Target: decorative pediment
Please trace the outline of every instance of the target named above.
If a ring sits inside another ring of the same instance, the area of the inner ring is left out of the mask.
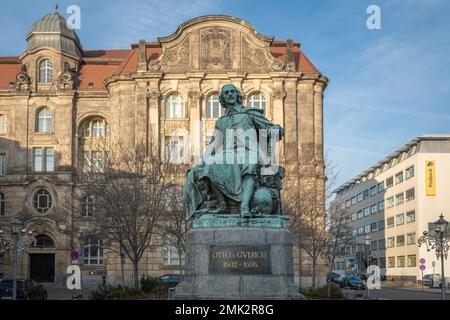
[[[230,16],[214,15],[196,18],[181,25],[174,34],[167,37],[158,38],[163,50],[161,56],[149,62],[149,70],[160,70],[166,72],[184,72],[188,70],[198,70],[214,72],[237,70],[256,72],[279,70],[283,68],[282,62],[270,54],[270,44],[274,38],[261,35],[247,22]]]

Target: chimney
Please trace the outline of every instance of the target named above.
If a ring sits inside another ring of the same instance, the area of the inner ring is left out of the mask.
[[[293,43],[292,39],[288,39],[286,45],[286,66],[286,70],[291,71],[296,71],[296,67],[294,51]]]
[[[138,72],[146,72],[147,70],[147,65],[146,46],[146,41],[143,39],[142,38],[139,42],[139,57],[137,69]]]

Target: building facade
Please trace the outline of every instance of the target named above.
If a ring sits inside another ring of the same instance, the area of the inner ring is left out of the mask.
[[[448,196],[450,185],[450,135],[425,135],[414,139],[356,177],[335,190],[336,197],[332,204],[334,213],[342,215],[348,227],[349,235],[340,249],[339,255],[335,262],[334,269],[338,272],[364,272],[368,262],[379,266],[382,274],[389,279],[417,281],[421,279],[420,259],[425,259],[425,267],[424,274],[441,274],[441,265],[433,250],[428,252],[426,246],[418,247],[418,239],[425,231],[429,232],[434,230],[433,223],[439,219],[439,215],[443,213],[446,219],[450,219],[450,200]],[[450,273],[450,260],[445,262],[445,275]]]
[[[113,283],[120,277],[118,256],[102,247],[102,240],[93,238],[81,239],[80,232],[89,225],[91,216],[95,214],[94,201],[78,183],[77,174],[88,163],[94,164],[102,158],[101,152],[85,147],[114,131],[128,147],[140,140],[157,148],[163,154],[167,145],[182,155],[189,154],[192,160],[201,153],[217,119],[222,113],[217,94],[223,84],[232,83],[243,92],[245,105],[263,109],[269,119],[285,128],[285,137],[280,147],[282,162],[286,168],[287,182],[311,183],[322,191],[324,182],[323,145],[323,94],[328,81],[304,55],[299,44],[290,40],[280,41],[260,34],[248,23],[234,17],[218,15],[199,17],[184,23],[172,34],[152,42],[140,41],[126,50],[87,50],[81,47],[76,31],[67,28],[64,17],[54,11],[35,23],[26,37],[27,49],[18,57],[0,57],[0,189],[1,202],[0,223],[5,226],[16,216],[23,219],[27,227],[37,235],[38,244],[20,259],[19,276],[44,281],[64,282],[67,265],[71,264],[70,252],[84,247],[83,279],[95,281],[104,276]],[[178,269],[178,255],[164,244],[155,242],[141,260],[140,273],[154,275],[172,273]],[[11,275],[9,254],[0,255],[0,272]],[[126,263],[128,273],[132,265]]]

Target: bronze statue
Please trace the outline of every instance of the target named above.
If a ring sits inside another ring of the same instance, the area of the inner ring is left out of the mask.
[[[242,218],[249,218],[256,215],[267,214],[282,214],[280,196],[281,180],[284,176],[284,168],[276,166],[276,170],[266,170],[274,164],[267,160],[271,157],[275,147],[272,142],[281,139],[283,135],[283,129],[278,125],[274,124],[264,117],[263,110],[251,108],[243,108],[242,103],[242,95],[233,84],[228,84],[222,87],[219,97],[220,103],[225,110],[225,114],[216,121],[214,136],[208,146],[201,163],[188,171],[184,191],[188,219],[197,214],[206,214],[230,213],[230,203],[239,203],[239,213]]]

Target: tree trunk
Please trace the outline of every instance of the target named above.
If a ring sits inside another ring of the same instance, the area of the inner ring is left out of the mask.
[[[138,261],[133,261],[133,266],[134,282],[134,286],[137,290],[139,287],[139,276],[138,265]]]
[[[312,287],[315,288],[316,288],[316,260],[314,257],[312,260]]]

